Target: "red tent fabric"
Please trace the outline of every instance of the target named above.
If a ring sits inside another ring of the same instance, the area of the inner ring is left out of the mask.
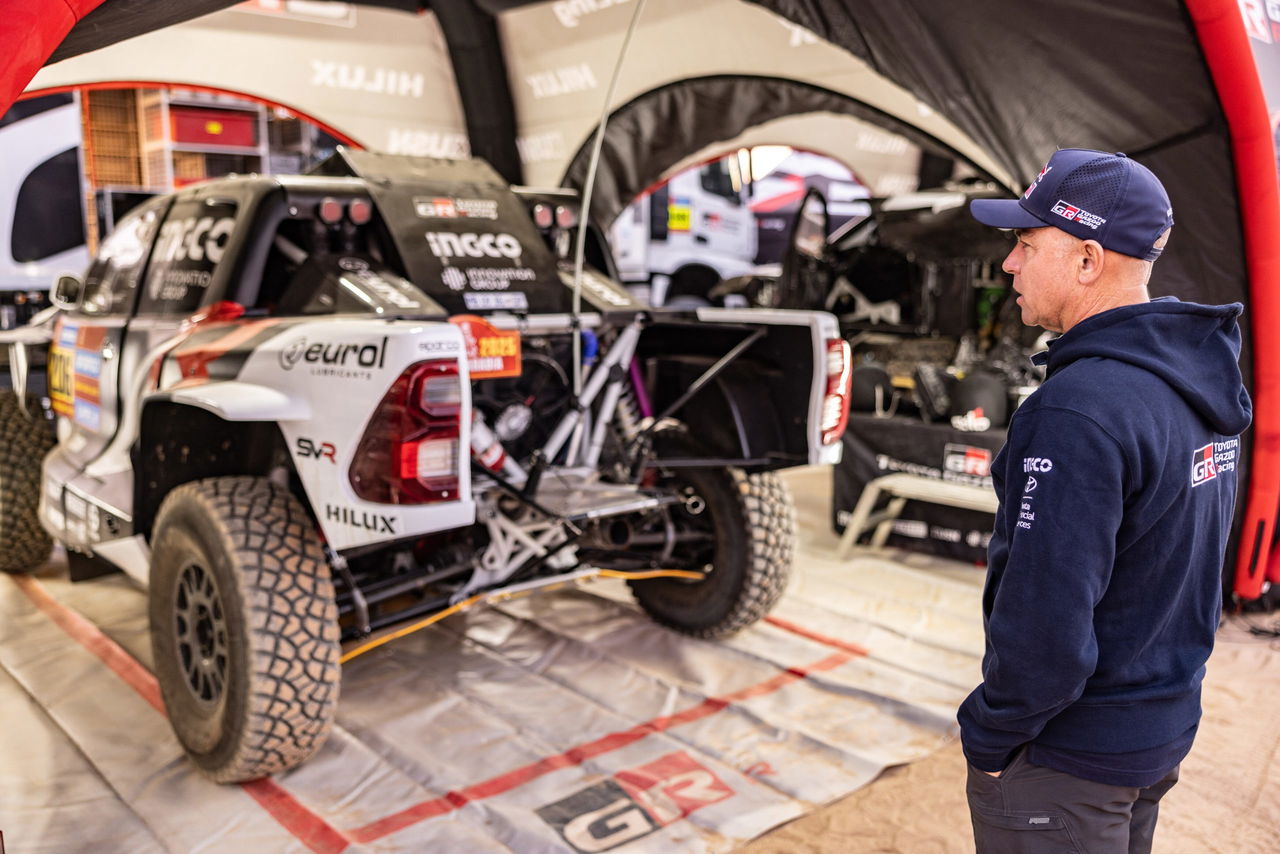
[[[0,115],[8,108],[77,22],[100,4],[103,0],[0,0],[0,106]]]
[[[1274,145],[1258,74],[1236,0],[969,0],[943,4],[927,0],[749,0],[837,45],[951,120],[1009,173],[1027,182],[1054,148],[1075,145],[1125,151],[1161,174],[1173,199],[1178,228],[1157,270],[1162,292],[1207,302],[1244,301],[1249,327],[1242,363],[1256,404],[1235,560],[1235,593],[1248,600],[1261,594],[1280,498],[1280,340],[1266,333],[1280,321],[1280,203]],[[683,81],[665,86],[618,109],[606,144],[596,201],[616,207],[652,183],[680,156],[733,133],[723,133],[752,103],[756,122],[772,117],[758,93],[786,81],[785,57],[771,68],[762,56],[760,79]],[[32,0],[0,0],[0,112],[47,57],[64,58],[233,4],[228,0]],[[497,97],[507,75],[493,18],[530,0],[366,0],[373,5],[436,12],[449,45],[473,148],[509,172],[520,169],[507,128],[515,128],[510,97]],[[676,90],[682,85],[720,88],[736,109],[713,116]],[[820,89],[797,98],[794,86],[768,99],[774,109],[812,107]],[[570,182],[584,170],[578,161],[567,170]],[[1280,584],[1280,560],[1270,569],[1270,580]]]

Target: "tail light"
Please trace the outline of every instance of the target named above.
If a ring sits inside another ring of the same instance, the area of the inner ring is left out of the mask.
[[[850,401],[851,379],[851,352],[848,342],[839,338],[826,340],[826,391],[823,402],[821,416],[821,441],[825,446],[840,440],[847,426]]]
[[[457,363],[452,360],[432,360],[413,364],[396,380],[376,409],[360,441],[349,474],[351,484],[357,496],[369,502],[406,505],[458,500],[460,485],[459,471],[460,425],[462,392]]]

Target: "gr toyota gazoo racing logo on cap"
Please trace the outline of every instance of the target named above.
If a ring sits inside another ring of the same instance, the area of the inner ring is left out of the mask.
[[[1218,469],[1214,457],[1214,444],[1210,443],[1193,451],[1193,457],[1191,479],[1192,486],[1196,487],[1216,478],[1218,474]]]
[[[520,258],[523,252],[523,247],[517,238],[508,233],[460,233],[431,231],[425,234],[430,250],[447,265],[452,258],[505,258],[516,260]]]
[[[1067,203],[1060,199],[1051,207],[1051,212],[1071,221],[1078,222],[1095,230],[1107,221],[1106,219]]]

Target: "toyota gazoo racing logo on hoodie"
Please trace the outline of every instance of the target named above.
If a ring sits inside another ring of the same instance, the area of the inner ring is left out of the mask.
[[[1212,442],[1194,450],[1192,459],[1191,476],[1191,487],[1199,486],[1235,469],[1239,438],[1235,437],[1221,442]]]
[[[448,266],[453,258],[470,258],[474,259],[491,258],[496,259],[505,258],[518,261],[523,253],[523,247],[517,238],[507,233],[479,233],[467,232],[461,233],[430,231],[425,234],[430,250]]]

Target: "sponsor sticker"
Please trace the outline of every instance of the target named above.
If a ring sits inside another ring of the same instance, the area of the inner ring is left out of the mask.
[[[304,437],[299,437],[295,444],[298,456],[304,459],[315,459],[328,460],[331,464],[336,464],[336,447],[331,443],[318,441]]]
[[[523,255],[523,247],[517,238],[507,233],[484,233],[466,232],[462,233],[430,231],[425,234],[428,245],[433,254],[447,265],[455,258],[485,258],[518,260]]]
[[[632,306],[634,302],[628,293],[609,279],[584,268],[582,272],[582,288],[601,301],[611,306],[622,308]],[[573,275],[568,269],[561,271],[562,280],[567,287],[573,287]]]
[[[578,853],[607,851],[647,835],[704,807],[729,799],[736,793],[712,772],[680,750],[640,767],[624,771],[536,810],[537,815],[555,830]]]
[[[985,432],[991,428],[991,420],[985,416],[983,407],[978,407],[960,415],[954,416],[949,420],[953,429],[966,432]]]
[[[54,411],[58,414],[70,418],[74,412],[74,386],[76,346],[78,327],[74,324],[59,320],[60,327],[50,350],[47,372],[50,397]]]
[[[472,315],[458,315],[450,318],[449,322],[457,326],[463,335],[471,379],[520,376],[521,371],[521,340],[519,330],[499,330],[483,318]]]
[[[343,278],[347,286],[364,292],[393,308],[408,310],[422,310],[422,302],[413,296],[415,291],[411,283],[398,276],[387,276],[382,273],[372,270],[366,260],[356,257],[341,257],[337,265],[347,273]]]
[[[74,406],[74,420],[80,426],[92,431],[98,431],[101,426],[101,411],[99,406],[88,401],[76,399]]]
[[[465,307],[469,310],[495,310],[528,311],[528,303],[526,295],[522,292],[490,293],[478,293],[468,292],[463,295]]]
[[[303,337],[286,344],[278,353],[279,366],[287,372],[300,365],[309,367],[312,375],[345,378],[371,379],[375,371],[380,371],[384,365],[388,339],[384,337],[376,342],[347,342],[313,341]]]
[[[981,476],[956,470],[952,467],[939,468],[932,466],[900,460],[885,454],[876,454],[876,469],[881,472],[904,472],[919,476],[947,481],[988,487],[992,486],[992,480],[989,474]]]
[[[536,282],[537,274],[533,269],[522,267],[505,267],[501,268],[481,267],[456,268],[451,266],[445,268],[441,275],[442,282],[453,291],[462,291],[467,289],[493,291],[503,291],[510,287],[512,282]]]
[[[448,197],[423,197],[413,197],[414,210],[417,216],[426,219],[472,218],[494,220],[498,219],[498,204],[496,200],[476,198]]]
[[[331,523],[359,529],[372,533],[393,535],[397,533],[398,520],[396,517],[340,506],[325,504],[325,521]]]
[[[943,467],[945,471],[981,477],[987,477],[990,473],[990,468],[992,460],[992,453],[989,449],[966,445],[947,443],[944,448],[944,462]]]
[[[668,205],[668,230],[686,232],[690,230],[691,226],[692,208],[691,201],[687,198],[680,197],[671,199]]]

